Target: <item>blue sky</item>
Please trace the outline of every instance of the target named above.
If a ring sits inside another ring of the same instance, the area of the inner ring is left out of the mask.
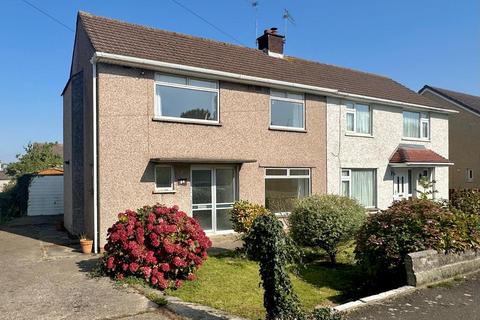
[[[259,32],[268,27],[277,26],[283,34],[282,11],[287,7],[297,23],[288,27],[286,54],[389,76],[415,91],[427,84],[480,95],[480,1],[472,0],[453,1],[449,0],[357,1],[329,1],[259,0]],[[68,77],[74,33],[49,19],[20,0],[2,0],[0,15],[1,62],[0,85],[0,161],[13,161],[15,157],[29,141],[62,141],[62,101],[60,94]],[[75,26],[76,12],[82,10],[127,21],[228,42],[234,41],[176,4],[171,0],[146,1],[104,0],[28,0],[72,28]],[[177,0],[246,45],[254,47],[255,33],[253,11],[248,0]]]

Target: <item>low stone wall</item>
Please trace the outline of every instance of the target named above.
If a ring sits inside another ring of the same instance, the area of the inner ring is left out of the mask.
[[[469,251],[461,254],[451,254],[439,253],[434,250],[427,250],[408,254],[405,259],[405,263],[407,275],[407,284],[413,286],[420,286],[452,278],[456,276],[466,274],[478,270],[480,271],[480,252]]]

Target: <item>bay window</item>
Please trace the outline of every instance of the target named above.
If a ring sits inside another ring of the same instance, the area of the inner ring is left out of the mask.
[[[372,169],[341,169],[341,189],[342,195],[353,198],[359,201],[360,204],[367,208],[372,208],[376,207],[376,170]]]
[[[371,113],[370,106],[363,104],[350,102],[346,102],[346,110],[347,132],[359,134],[371,135],[372,131],[371,130]]]
[[[292,168],[271,168],[266,169],[265,182],[265,202],[266,208],[275,213],[280,213],[291,212],[293,208],[293,204],[296,199],[310,195],[310,169]]]
[[[157,73],[155,77],[156,102],[155,113],[155,118],[167,120],[176,120],[190,122],[211,122],[218,123],[219,119],[218,93],[218,82],[216,81],[187,77],[183,76]]]
[[[403,111],[403,136],[407,138],[425,139],[429,139],[430,135],[430,119],[428,113],[419,112]]]
[[[303,130],[305,129],[305,111],[304,94],[273,90],[272,88],[270,98],[270,113],[271,115],[270,128],[281,128]]]

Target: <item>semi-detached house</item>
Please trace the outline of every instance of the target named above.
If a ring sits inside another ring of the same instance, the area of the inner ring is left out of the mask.
[[[438,197],[448,198],[448,109],[437,107],[433,102],[386,77],[283,55],[284,38],[271,28],[258,38],[258,49],[244,47],[136,25],[79,12],[70,75],[64,93],[65,195],[65,225],[71,233],[86,232],[95,240],[96,250],[105,243],[107,229],[116,219],[118,212],[156,203],[175,204],[198,220],[207,232],[217,234],[231,232],[229,210],[238,198],[266,205],[275,212],[289,212],[293,199],[316,193],[337,193],[354,197],[369,209],[386,208],[394,199],[415,196],[419,177],[425,175],[437,181]]]

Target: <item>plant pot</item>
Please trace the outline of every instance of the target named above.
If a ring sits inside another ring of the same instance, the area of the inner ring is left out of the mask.
[[[80,243],[82,250],[82,252],[85,254],[91,254],[93,245],[93,240],[82,239],[81,241],[80,239]]]

